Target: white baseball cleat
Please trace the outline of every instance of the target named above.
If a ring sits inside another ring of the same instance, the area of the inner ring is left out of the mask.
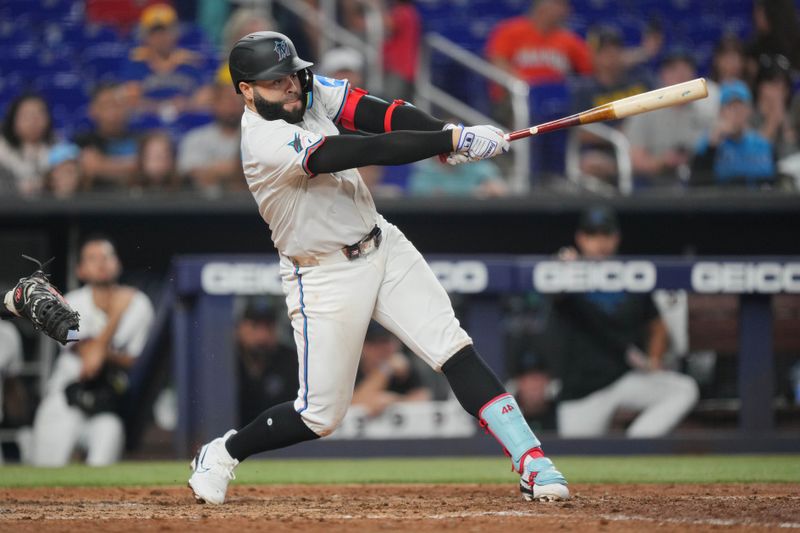
[[[209,503],[218,505],[224,502],[227,489],[229,482],[235,478],[233,470],[238,465],[239,461],[231,457],[225,446],[226,440],[237,432],[231,429],[222,437],[214,439],[209,443],[201,447],[190,466],[192,473],[188,483],[198,503]]]
[[[525,459],[525,464],[520,480],[520,490],[525,500],[530,501],[536,500],[541,501],[549,501],[568,500],[570,496],[564,476],[556,469],[551,460],[545,457],[533,458],[529,457]]]

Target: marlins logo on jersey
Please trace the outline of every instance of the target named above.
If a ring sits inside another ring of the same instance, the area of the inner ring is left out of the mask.
[[[298,133],[295,133],[293,140],[288,143],[287,146],[289,146],[293,148],[296,152],[296,153],[300,153],[303,149],[303,144]]]
[[[279,40],[275,42],[274,49],[278,57],[278,61],[281,61],[289,56],[290,54],[287,43],[283,40]]]

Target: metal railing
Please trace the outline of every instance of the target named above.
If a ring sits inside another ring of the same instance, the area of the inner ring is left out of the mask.
[[[567,178],[580,187],[597,193],[609,195],[619,193],[625,196],[631,195],[633,188],[633,175],[630,154],[630,144],[628,138],[621,132],[607,125],[598,123],[581,126],[585,130],[611,144],[614,151],[617,167],[617,184],[616,188],[604,181],[594,176],[589,175],[583,172],[580,167],[581,150],[580,129],[573,130],[569,137],[566,154],[566,170]]]
[[[529,127],[530,113],[528,100],[530,90],[527,83],[503,70],[438,34],[429,34],[424,37],[420,53],[414,103],[423,110],[430,112],[434,105],[468,122],[475,124],[492,124],[502,128],[496,121],[449,94],[432,83],[432,56],[434,52],[442,54],[466,68],[505,88],[509,94],[512,113],[512,129],[517,130]],[[512,145],[511,152],[514,158],[513,170],[509,182],[512,191],[519,194],[526,194],[530,188],[530,144],[518,142]]]
[[[288,11],[310,24],[320,33],[317,42],[317,55],[319,59],[335,45],[351,47],[363,53],[366,61],[365,78],[367,87],[371,92],[380,93],[383,88],[383,68],[382,45],[384,38],[383,14],[376,5],[368,0],[357,0],[365,9],[366,24],[365,39],[338,24],[336,14],[337,0],[321,0],[319,9],[314,8],[310,4],[293,0],[239,0],[238,4],[258,6],[272,14],[272,4],[279,4]]]

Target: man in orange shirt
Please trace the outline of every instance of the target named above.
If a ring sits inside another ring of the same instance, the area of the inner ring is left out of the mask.
[[[570,74],[575,73],[587,75],[592,73],[591,54],[583,38],[563,27],[571,8],[569,0],[534,0],[528,14],[502,22],[493,30],[487,45],[487,56],[492,63],[531,84],[554,83],[562,82]]]

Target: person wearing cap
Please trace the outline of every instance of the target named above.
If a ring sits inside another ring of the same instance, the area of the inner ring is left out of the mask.
[[[713,109],[700,100],[680,106],[676,106],[630,117],[625,123],[624,132],[630,143],[631,163],[637,187],[675,187],[687,182],[689,175],[689,164],[694,146],[701,133],[713,119]],[[691,80],[697,76],[695,63],[691,55],[686,51],[681,49],[673,49],[662,61],[659,70],[659,85],[663,87]]]
[[[206,110],[210,103],[210,89],[207,85],[207,71],[208,59],[193,51],[178,47],[179,32],[177,12],[168,4],[162,3],[149,6],[142,11],[139,25],[143,44],[131,50],[129,59],[123,66],[120,74],[130,106],[139,114],[158,114],[163,122],[171,122],[184,112]]]
[[[80,149],[77,145],[70,143],[59,143],[49,150],[48,161],[49,170],[45,177],[45,186],[49,193],[55,197],[61,199],[72,197],[81,188],[83,180],[79,163]]]
[[[650,88],[645,76],[628,68],[626,60],[626,52],[621,34],[616,27],[604,26],[590,33],[588,41],[593,54],[595,69],[591,75],[581,77],[576,83],[572,91],[573,96],[572,107],[575,114],[619,99],[645,92]],[[581,159],[581,169],[583,173],[611,182],[618,172],[617,165],[613,148],[607,141],[581,129],[575,132],[582,144]],[[614,128],[621,128],[623,120],[606,123]]]
[[[236,93],[232,86],[231,76],[226,64],[218,70],[213,90],[213,96],[211,108],[214,119],[212,123],[190,130],[183,138],[178,149],[178,170],[181,175],[188,177],[195,189],[210,194],[217,193],[224,189],[241,189],[244,185],[241,162],[240,133],[240,123],[243,110],[240,97]]]
[[[362,351],[362,356],[356,377],[356,383],[351,404],[362,406],[369,416],[378,416],[389,406],[397,402],[426,401],[431,399],[431,393],[423,384],[421,376],[406,355],[402,352],[399,340],[387,330],[375,322],[371,322],[366,334]]]
[[[121,189],[134,173],[136,165],[137,141],[136,136],[129,128],[130,111],[125,104],[123,90],[120,84],[113,82],[98,84],[93,91],[88,113],[92,123],[92,127],[77,134],[73,140],[81,149],[80,158],[81,171],[86,180],[86,188],[90,190],[100,190]]]
[[[363,72],[364,66],[364,57],[362,52],[350,47],[339,47],[327,51],[322,57],[320,64],[320,72],[324,75],[332,78],[341,79],[347,79],[353,85],[358,86],[362,86],[364,82]]]
[[[690,377],[663,368],[662,359],[668,344],[667,330],[650,293],[604,292],[583,293],[564,292],[553,298],[551,316],[547,328],[554,341],[550,355],[552,372],[561,382],[557,409],[558,431],[563,437],[596,437],[607,433],[617,410],[635,411],[637,415],[626,431],[627,436],[637,438],[659,437],[667,434],[679,423],[694,405],[698,397],[698,387]],[[621,232],[615,213],[604,207],[593,207],[582,213],[575,237],[576,248],[563,248],[558,255],[564,261],[609,261],[616,255],[621,239]]]
[[[298,383],[298,364],[294,349],[288,347],[281,342],[276,310],[263,300],[254,300],[249,302],[236,326],[235,335],[235,347],[238,364],[239,402],[239,416],[241,423],[245,423],[258,415],[266,406],[270,406],[294,399],[297,393]]]
[[[696,154],[692,166],[692,183],[696,185],[712,184],[721,185],[746,185],[750,186],[768,184],[775,180],[776,172],[773,148],[769,141],[757,131],[749,127],[752,111],[752,97],[750,91],[743,81],[732,81],[722,85],[720,93],[720,113],[712,128],[699,139],[695,150]]]

